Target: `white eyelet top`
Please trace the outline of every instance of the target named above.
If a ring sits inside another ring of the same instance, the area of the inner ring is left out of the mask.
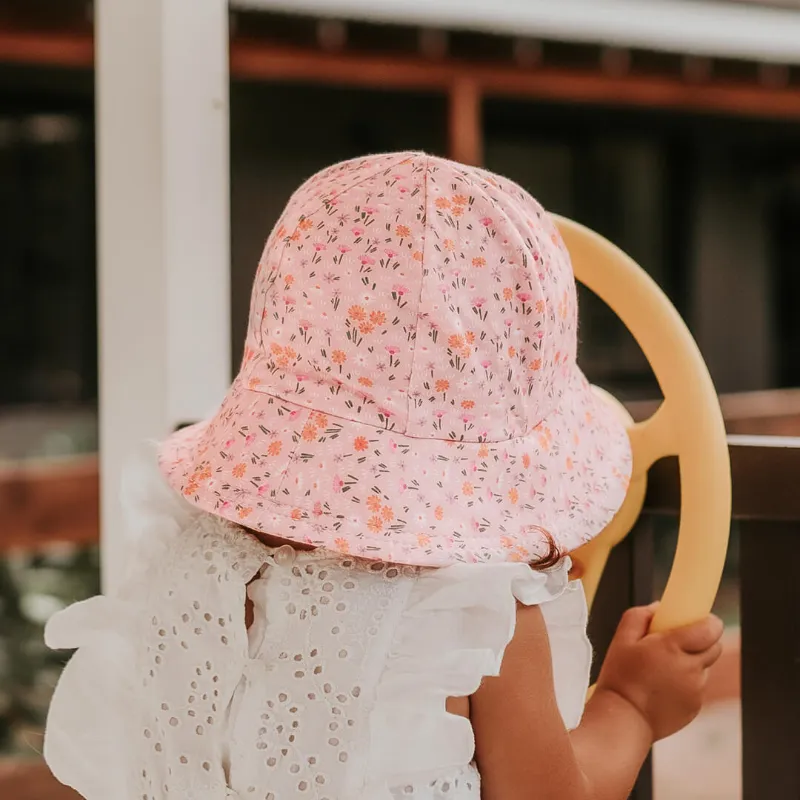
[[[151,478],[134,486],[132,502],[140,536],[132,545],[131,574],[118,592],[77,603],[52,617],[46,629],[47,644],[55,648],[78,648],[60,678],[48,715],[44,756],[56,777],[90,800],[297,800],[480,800],[480,777],[473,763],[474,739],[469,720],[446,713],[445,698],[474,694],[484,677],[496,675],[515,626],[516,602],[542,605],[553,652],[557,699],[567,727],[578,725],[585,699],[591,654],[586,635],[586,606],[579,583],[568,583],[568,561],[544,573],[522,564],[460,565],[436,570],[367,562],[323,551],[297,552],[288,546],[275,550],[217,518],[195,511]],[[248,631],[244,619],[245,591],[254,604],[254,621]]]

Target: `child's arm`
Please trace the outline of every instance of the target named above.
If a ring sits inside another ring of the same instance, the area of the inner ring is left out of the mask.
[[[555,700],[550,649],[544,620],[538,607],[519,608],[517,630],[505,656],[500,677],[486,680],[471,700],[471,717],[476,734],[477,758],[482,778],[482,800],[625,800],[653,742],[685,726],[699,711],[707,668],[717,659],[722,625],[714,617],[684,630],[666,634],[646,635],[653,609],[634,609],[625,616],[609,652],[598,685],[579,728],[567,733]]]

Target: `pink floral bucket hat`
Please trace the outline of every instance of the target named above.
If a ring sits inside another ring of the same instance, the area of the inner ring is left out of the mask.
[[[363,158],[336,165],[314,176],[295,193],[267,242],[255,278],[243,365],[214,418],[177,432],[161,446],[160,465],[170,484],[199,508],[258,531],[360,557],[413,565],[440,566],[456,562],[527,561],[569,552],[600,532],[622,504],[632,469],[628,436],[613,412],[594,393],[576,364],[577,314],[575,283],[569,257],[555,226],[535,200],[515,184],[487,172],[422,154],[402,153]]]

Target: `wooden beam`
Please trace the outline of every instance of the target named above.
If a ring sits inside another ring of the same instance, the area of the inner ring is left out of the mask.
[[[35,550],[58,541],[87,546],[99,542],[99,493],[98,464],[96,456],[78,459],[73,459],[57,464],[3,469],[0,474],[0,552],[16,547]]]
[[[455,81],[450,89],[448,129],[450,158],[461,163],[479,166],[483,164],[483,144],[482,99],[480,86],[466,77]]]
[[[485,96],[503,96],[583,103],[607,104],[724,113],[739,116],[769,117],[800,120],[800,87],[765,87],[754,84],[713,82],[705,84],[688,83],[679,77],[643,75],[639,74],[609,75],[597,70],[576,70],[544,66],[533,70],[524,70],[512,66],[477,64],[454,60],[433,63],[422,59],[403,56],[342,53],[334,54],[272,45],[257,41],[233,40],[231,47],[231,74],[239,79],[284,82],[295,81],[389,89],[411,89],[446,92],[459,81],[467,81]]]
[[[581,70],[542,66],[536,69],[521,69],[516,66],[477,64],[454,60],[435,62],[412,56],[334,53],[280,46],[260,41],[234,38],[231,44],[231,75],[237,79],[282,82],[307,82],[381,89],[437,91],[446,92],[459,80],[468,80],[486,95],[585,103],[622,105],[768,118],[800,120],[800,87],[715,81],[699,84],[687,82],[680,77],[635,74],[609,75],[597,70]],[[89,33],[55,33],[0,30],[0,62],[88,68],[93,65],[93,40]]]
[[[92,68],[94,60],[94,44],[92,36],[87,33],[51,32],[34,32],[7,30],[0,30],[0,62],[15,63],[36,66],[52,66],[68,68]]]

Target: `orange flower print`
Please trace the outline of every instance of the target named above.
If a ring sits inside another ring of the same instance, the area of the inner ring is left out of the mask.
[[[317,439],[318,431],[316,427],[309,422],[304,427],[302,431],[302,439],[307,442],[315,441]]]
[[[368,335],[374,331],[374,325],[368,322],[364,321],[359,324],[358,329],[362,335]]]
[[[431,541],[431,539],[429,535],[422,533],[417,535],[418,546],[425,547],[429,545]]]
[[[436,391],[442,393],[446,393],[450,386],[449,381],[445,379],[440,379],[436,381],[435,386]]]
[[[470,410],[474,408],[475,406],[475,402],[471,400],[465,400],[461,402],[461,408],[465,410]]]
[[[352,305],[348,310],[348,316],[352,319],[356,321],[361,321],[366,319],[366,312],[361,306],[357,305]]]
[[[353,446],[356,452],[362,452],[368,449],[369,443],[367,439],[362,436],[358,436],[354,441]]]
[[[313,222],[308,218],[302,218],[298,223],[298,227],[300,230],[307,231],[313,227]]]
[[[346,354],[341,349],[337,349],[332,352],[331,358],[334,363],[338,365],[344,364],[347,359]]]
[[[545,301],[540,299],[535,304],[535,309],[538,314],[544,314],[546,309]]]
[[[466,196],[461,194],[453,195],[452,202],[455,205],[460,205],[462,206],[467,204],[468,200]]]
[[[350,549],[349,543],[346,539],[339,537],[334,540],[334,546],[336,550],[341,553],[349,553]]]
[[[277,239],[283,239],[286,234],[286,229],[284,225],[280,225],[275,234]]]
[[[423,260],[423,253],[420,251],[414,251],[413,255],[412,256],[413,260],[420,262]]]
[[[509,537],[505,535],[500,537],[500,541],[502,546],[507,549],[512,549],[514,545],[514,541]]]
[[[434,511],[434,515],[437,520],[441,521],[443,519],[444,511],[443,513],[443,508],[441,506],[437,506]]]
[[[252,507],[243,507],[238,510],[238,516],[240,519],[244,519],[252,513],[253,509]]]
[[[367,498],[366,503],[369,510],[375,513],[379,511],[382,505],[382,502],[380,497],[376,495],[372,495]]]
[[[510,502],[514,505],[518,503],[519,497],[519,493],[516,488],[512,488],[508,493],[508,498]]]
[[[566,469],[568,470],[572,470],[574,465],[573,459],[571,457],[567,457],[566,460]]]
[[[450,200],[444,197],[438,197],[435,202],[436,207],[440,209],[447,209],[451,207],[451,203]]]
[[[251,377],[248,381],[248,387],[251,391],[255,389],[261,384],[261,379],[256,377]]]
[[[465,333],[465,340],[468,344],[472,344],[475,342],[475,338],[476,338],[474,333],[470,331],[469,331]]]
[[[361,386],[369,387],[373,386],[373,382],[370,378],[361,376],[363,377],[359,377],[358,382]]]
[[[539,357],[530,362],[528,369],[531,371],[537,371],[541,369],[542,365],[542,361]]]
[[[507,287],[503,289],[503,299],[507,301],[511,300],[513,297],[513,289]]]
[[[462,493],[466,496],[472,496],[474,493],[474,488],[471,482],[464,482],[462,485]]]
[[[327,428],[329,422],[328,417],[326,414],[319,412],[314,412],[311,416],[310,423],[318,427],[323,429]]]
[[[529,469],[531,462],[531,458],[529,454],[528,453],[524,453],[522,457],[522,462],[525,469]]]
[[[370,323],[376,327],[385,324],[386,320],[386,314],[381,311],[371,311],[369,317]]]
[[[384,521],[388,522],[394,519],[394,514],[393,509],[389,506],[384,506],[381,510],[381,516]]]
[[[288,274],[284,276],[285,285],[288,287],[292,286],[295,281],[294,275]]]
[[[302,510],[298,508],[294,508],[291,512],[291,518],[296,521],[303,518],[303,514]]]
[[[245,475],[246,469],[246,465],[243,463],[238,463],[233,467],[232,472],[233,476],[240,479]]]
[[[444,240],[443,245],[444,249],[451,252],[455,249],[455,244],[453,240],[448,238]]]
[[[473,257],[472,262],[472,266],[478,268],[482,268],[486,266],[486,259],[481,256],[476,256],[478,257]]]
[[[183,490],[183,494],[188,497],[195,494],[199,488],[198,484],[194,482],[190,482],[186,484]]]
[[[383,527],[383,521],[381,517],[377,515],[373,515],[368,521],[367,525],[369,530],[374,533],[377,533],[381,531]]]
[[[271,442],[267,450],[268,455],[273,457],[279,455],[282,449],[282,441],[276,440]]]
[[[457,334],[453,334],[448,339],[448,344],[449,348],[454,349],[460,349],[464,347],[465,341],[463,336]]]
[[[459,217],[463,216],[464,212],[464,208],[461,206],[454,206],[451,211],[451,215],[454,217]]]
[[[489,447],[485,444],[481,444],[478,451],[478,458],[484,458],[488,457],[489,453]]]
[[[516,354],[516,348],[512,346],[511,345],[508,349],[508,354],[509,358],[513,358]]]
[[[395,232],[396,236],[402,239],[410,237],[411,232],[410,228],[406,225],[402,224],[396,226]]]

